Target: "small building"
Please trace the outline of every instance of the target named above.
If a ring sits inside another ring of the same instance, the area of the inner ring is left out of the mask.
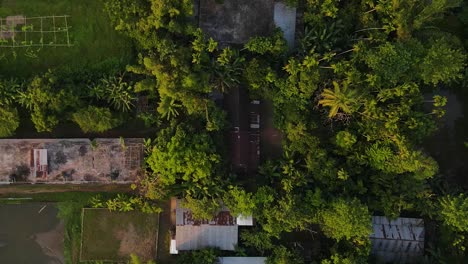
[[[401,217],[394,220],[389,220],[388,218],[380,216],[373,216],[372,219],[373,233],[370,237],[372,245],[371,254],[380,261],[388,263],[408,263],[418,259],[424,254],[424,237],[425,233],[424,228],[424,223],[423,219],[411,218],[405,218]]]
[[[226,1],[208,0],[200,0],[199,15],[199,27],[210,37],[223,44],[242,44],[247,42],[251,37],[260,36],[267,36],[274,30],[273,20],[274,0],[232,0]]]
[[[197,250],[209,247],[218,248],[222,250],[227,250],[234,251],[238,241],[238,225],[253,225],[253,221],[251,216],[238,216],[241,218],[236,218],[232,216],[227,208],[222,208],[213,219],[194,219],[191,210],[181,207],[181,203],[178,199],[176,202],[175,219],[176,224],[175,235],[171,241],[170,254],[178,254],[179,251],[190,250]],[[237,223],[237,219],[241,219],[241,223]]]
[[[291,49],[294,45],[296,18],[296,9],[289,7],[281,2],[275,2],[275,0],[231,0],[227,1],[207,0],[200,0],[199,9],[195,13],[199,21],[199,26],[208,37],[211,37],[223,45],[236,44],[243,44],[249,41],[250,38],[260,36],[265,37],[271,35],[276,27],[281,28]]]
[[[218,259],[218,263],[221,264],[265,264],[266,262],[266,257],[219,257]]]

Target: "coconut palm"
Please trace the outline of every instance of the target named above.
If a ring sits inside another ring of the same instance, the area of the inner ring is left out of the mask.
[[[216,60],[212,60],[212,63],[210,68],[212,77],[211,82],[218,91],[225,93],[234,86],[240,84],[244,67],[244,63],[245,59],[239,55],[240,54],[236,51],[231,50],[226,47]]]
[[[183,106],[174,99],[169,97],[164,97],[161,101],[159,106],[157,110],[161,115],[163,117],[167,118],[167,120],[169,120],[178,116],[180,112],[177,110]]]
[[[344,83],[342,87],[335,81],[333,82],[334,90],[328,89],[324,89],[321,95],[322,99],[319,102],[319,104],[326,107],[331,107],[329,112],[328,117],[331,118],[335,117],[340,110],[345,113],[350,114],[356,110],[357,102],[357,94],[356,90],[348,89],[348,84]]]
[[[89,87],[90,88],[89,92],[91,97],[93,97],[99,100],[105,100],[113,106],[116,110],[124,112],[130,111],[134,105],[134,102],[136,98],[133,89],[133,85],[124,81],[123,75],[119,76],[109,76],[101,78],[100,82]]]

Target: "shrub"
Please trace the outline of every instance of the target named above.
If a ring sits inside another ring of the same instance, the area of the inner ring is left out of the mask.
[[[121,124],[121,120],[113,116],[109,108],[103,108],[92,106],[88,106],[88,108],[80,110],[72,115],[72,120],[77,123],[80,127],[85,133],[94,132],[104,132],[111,129],[116,127]]]

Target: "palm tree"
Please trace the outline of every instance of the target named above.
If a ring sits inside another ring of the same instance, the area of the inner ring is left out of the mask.
[[[244,67],[244,63],[245,59],[239,56],[239,54],[237,51],[233,51],[228,48],[221,53],[217,59],[212,61],[210,68],[212,77],[211,81],[217,90],[223,93],[225,93],[234,86],[239,84],[241,80]]]
[[[105,100],[113,106],[116,110],[124,112],[130,111],[134,105],[134,102],[136,99],[133,89],[133,85],[124,81],[123,75],[118,76],[108,76],[101,78],[99,83],[89,86],[89,95],[99,100]]]
[[[182,105],[176,102],[176,100],[169,97],[164,97],[161,101],[159,106],[157,110],[161,115],[162,117],[166,117],[168,121],[169,120],[178,116],[179,114],[178,108],[182,108]]]
[[[357,92],[354,90],[348,89],[348,84],[345,82],[342,88],[338,83],[334,81],[333,84],[334,88],[333,90],[329,89],[324,89],[321,95],[322,99],[318,103],[323,106],[330,107],[330,110],[328,116],[330,119],[336,116],[339,110],[345,113],[350,114],[356,110],[357,102]]]

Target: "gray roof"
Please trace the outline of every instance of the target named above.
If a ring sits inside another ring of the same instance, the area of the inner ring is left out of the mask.
[[[263,264],[266,262],[266,258],[264,257],[221,257],[217,260],[219,260],[219,264]]]
[[[372,244],[372,254],[378,258],[387,262],[392,262],[401,263],[410,262],[414,259],[420,257],[424,251],[424,222],[422,219],[410,218],[398,218],[394,220],[390,220],[385,217],[379,216],[372,216],[373,232],[370,237]]]
[[[196,250],[208,247],[214,247],[219,248],[222,250],[234,250],[238,240],[238,226],[201,225],[197,226],[193,225],[185,225],[183,226],[176,226],[176,244],[177,250]]]
[[[235,246],[238,242],[238,226],[237,219],[230,214],[228,208],[222,206],[216,216],[211,219],[195,219],[189,209],[183,208],[180,200],[176,200],[176,232],[175,239],[176,241],[175,250],[195,250],[210,247],[215,247],[224,250],[234,250]],[[244,218],[241,222],[242,225],[251,225],[252,217],[249,216]]]
[[[235,0],[223,1],[223,3],[219,3],[215,0],[200,0],[199,26],[207,36],[212,38],[221,43],[235,43],[239,44],[246,43],[251,37],[260,36],[268,36],[274,29],[273,17],[274,9],[274,0]]]

